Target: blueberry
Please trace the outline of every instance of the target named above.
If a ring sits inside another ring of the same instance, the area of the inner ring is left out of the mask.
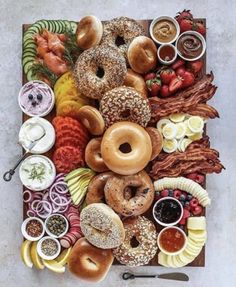
[[[192,195],[188,194],[187,196],[187,200],[190,201],[192,201],[190,200],[194,197]]]
[[[35,100],[33,101],[32,102],[32,106],[36,106],[36,104],[37,104]]]
[[[40,102],[41,101],[43,97],[42,94],[37,94],[37,98]]]
[[[33,99],[33,95],[31,94],[29,94],[28,97],[29,100],[32,100]]]
[[[171,188],[169,191],[169,196],[172,197],[173,197],[174,193],[174,192]]]
[[[185,202],[186,201],[180,200],[180,201],[181,204],[184,208]]]
[[[155,194],[158,198],[160,196],[160,192],[158,191],[156,191]]]
[[[184,225],[179,225],[179,228],[183,230],[184,230]]]
[[[185,206],[189,206],[190,202],[189,204],[189,201],[185,201]]]
[[[184,194],[181,194],[179,198],[180,201],[185,201],[186,198]]]

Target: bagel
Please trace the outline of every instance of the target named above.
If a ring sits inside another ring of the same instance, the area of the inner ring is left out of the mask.
[[[152,143],[152,153],[151,160],[155,159],[160,153],[163,147],[163,137],[161,133],[159,130],[153,127],[147,127],[145,129],[149,135]]]
[[[141,94],[144,99],[147,99],[148,95],[148,90],[145,82],[142,76],[139,74],[135,72],[130,69],[128,69],[124,81],[124,85],[130,87],[134,88],[137,91]]]
[[[81,122],[88,130],[92,135],[99,135],[103,134],[105,126],[105,124],[103,118],[100,113],[97,109],[91,106],[87,106],[87,105],[79,109],[78,113],[78,117]]]
[[[103,280],[107,274],[113,262],[114,258],[111,249],[103,250],[92,245],[84,238],[80,238],[73,247],[69,256],[68,261],[68,265],[69,271],[79,278],[88,281],[94,282],[98,282]]]
[[[124,176],[118,175],[114,175],[108,178],[105,187],[105,196],[107,204],[114,210],[119,214],[125,216],[135,216],[140,215],[146,212],[150,207],[154,199],[154,187],[152,181],[148,175],[144,170],[134,175]],[[127,187],[135,189],[135,194],[131,198],[127,199],[124,196],[124,191]]]
[[[117,122],[123,121],[127,121],[136,123],[144,127],[146,127],[151,118],[151,111],[149,105],[148,100],[144,99],[139,92],[137,92],[134,88],[128,87],[122,86],[124,87],[119,87],[107,92],[102,98],[100,102],[100,111],[103,118],[105,122],[105,127],[107,128],[113,124]]]
[[[110,90],[123,84],[125,76],[127,71],[126,64],[124,57],[120,54],[116,48],[109,46],[98,46],[84,51],[78,58],[75,64],[74,73],[79,92],[85,96],[96,99],[101,99],[102,95],[109,90]]]
[[[158,249],[157,244],[157,234],[155,226],[152,222],[143,216],[138,216],[140,217],[126,219],[123,223],[125,230],[125,239],[123,243],[117,248],[112,251],[116,259],[122,264],[133,267],[137,266],[141,266],[149,263],[150,260],[155,256]],[[132,241],[131,241],[134,236],[140,245],[132,248]]]
[[[82,232],[88,241],[95,246],[99,248],[105,249],[109,249],[114,248],[120,245],[123,241],[125,236],[123,224],[119,217],[110,207],[105,204],[101,203],[93,203],[82,209],[80,218],[81,222],[81,228]]]
[[[153,41],[149,38],[145,36],[139,36],[134,39],[129,46],[128,51],[128,60],[129,64],[134,71],[138,73],[143,74],[148,72],[156,67],[157,63],[157,49]]]
[[[76,38],[78,46],[83,50],[88,49],[95,46],[99,44],[101,40],[103,32],[103,27],[101,22],[96,16],[90,15],[91,16],[86,16],[81,19],[78,24],[76,32]]]
[[[104,161],[101,155],[101,142],[102,138],[94,138],[90,140],[86,147],[85,152],[85,161],[88,166],[93,170],[97,172],[103,172],[109,170],[109,169],[104,162]]]
[[[113,19],[109,21],[105,21],[104,24],[104,29],[102,38],[101,43],[103,45],[111,45],[117,49],[118,49],[121,54],[126,58],[127,58],[127,52],[128,46],[134,38],[145,34],[143,26],[133,19],[126,17],[119,17]]]
[[[106,130],[103,136],[101,144],[101,154],[104,162],[109,169],[119,174],[124,175],[129,175],[134,174],[138,172],[144,168],[150,160],[152,152],[152,147],[151,140],[147,132],[139,124],[124,121],[122,122],[116,123]],[[126,147],[126,151],[122,149]]]

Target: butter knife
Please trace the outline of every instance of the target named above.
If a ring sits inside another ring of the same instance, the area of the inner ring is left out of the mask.
[[[175,272],[159,274],[153,275],[155,274],[135,274],[127,272],[126,272],[122,274],[123,281],[124,280],[126,280],[138,278],[155,278],[171,280],[180,281],[185,281],[185,282],[189,281],[189,279],[188,275],[184,274],[185,273]]]

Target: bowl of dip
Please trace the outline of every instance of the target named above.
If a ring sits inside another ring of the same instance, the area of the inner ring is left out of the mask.
[[[37,241],[42,238],[45,232],[45,226],[42,220],[37,217],[30,217],[26,219],[25,219],[22,224],[21,227],[21,231],[25,239],[32,241]]]
[[[162,44],[158,49],[157,53],[158,59],[159,62],[165,65],[169,65],[173,63],[176,60],[177,56],[177,50],[175,46],[171,44]]]
[[[172,226],[177,224],[181,219],[183,215],[183,207],[180,201],[175,198],[171,197],[165,197],[161,198],[154,204],[153,209],[153,216],[155,220],[159,225],[164,226]]]
[[[206,42],[203,36],[199,33],[195,31],[187,31],[183,33],[178,37],[178,38],[175,45],[176,45],[178,55],[183,59],[187,61],[194,61],[200,59],[204,54],[206,50]]]
[[[55,167],[53,163],[48,157],[41,155],[32,155],[28,157],[21,163],[21,165],[19,171],[19,173],[20,179],[23,185],[29,189],[35,191],[41,191],[46,189],[51,186],[51,185],[54,181],[56,176],[56,171]]]
[[[22,86],[19,93],[18,98],[18,102],[20,107],[23,112],[29,116],[33,117],[34,116],[41,116],[41,117],[45,116],[50,113],[53,108],[55,102],[55,98],[54,93],[50,87],[45,83],[41,81],[37,80],[34,80],[29,82]]]
[[[159,249],[164,253],[168,255],[176,255],[180,253],[186,248],[187,242],[187,237],[184,231],[178,227],[174,226],[170,226],[172,227],[166,227],[160,231],[158,235],[157,242]]]
[[[162,16],[153,20],[150,25],[149,30],[151,37],[155,43],[160,44],[158,45],[166,44],[170,44],[176,41],[180,33],[180,28],[178,23],[174,18],[167,16]]]
[[[49,236],[46,236],[44,237],[38,241],[37,246],[37,252],[40,257],[46,260],[52,260],[59,256],[61,250],[61,246],[58,240],[54,238]]]
[[[37,141],[36,145],[29,151],[33,154],[41,154],[45,153],[50,150],[53,146],[55,142],[55,131],[53,126],[50,122],[43,118],[39,117],[33,117],[28,119],[28,120],[24,122],[20,129],[19,136],[19,142],[26,151],[27,149],[32,142]]]

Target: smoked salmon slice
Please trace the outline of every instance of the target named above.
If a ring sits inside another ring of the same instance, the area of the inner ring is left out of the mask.
[[[44,62],[47,67],[54,73],[59,76],[60,75],[65,74],[63,73],[67,72],[68,68],[65,62],[59,57],[52,52],[49,52],[45,54],[44,58]]]

